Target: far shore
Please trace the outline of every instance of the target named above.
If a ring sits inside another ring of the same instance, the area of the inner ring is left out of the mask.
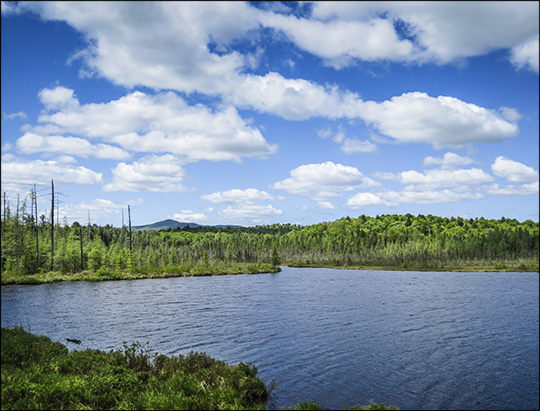
[[[253,265],[239,265],[233,268],[229,267],[220,271],[211,269],[206,271],[190,272],[133,273],[126,270],[99,272],[88,270],[76,273],[49,272],[30,275],[12,275],[3,273],[1,277],[1,285],[15,284],[20,285],[34,285],[65,281],[112,281],[180,277],[223,275],[254,274],[275,273],[281,271],[280,266],[262,265],[254,268]],[[284,266],[299,268],[322,268],[377,271],[413,271],[438,272],[539,272],[538,264],[520,264],[516,263],[474,264],[466,264],[447,266],[438,265],[428,266],[412,265],[405,267],[401,266],[367,265],[350,265],[346,266],[329,264],[284,264]]]

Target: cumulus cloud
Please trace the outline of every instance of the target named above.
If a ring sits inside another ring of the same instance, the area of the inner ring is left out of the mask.
[[[268,216],[279,215],[283,214],[283,210],[277,209],[271,205],[247,204],[237,206],[230,206],[220,211],[220,215],[226,219],[231,220],[237,220],[259,218],[259,217]]]
[[[83,201],[75,204],[67,204],[61,207],[60,208],[60,213],[66,216],[68,222],[72,222],[77,221],[83,225],[88,222],[88,218],[90,218],[92,224],[103,220],[107,220],[117,215],[120,215],[123,209],[127,209],[127,205],[130,204],[131,206],[143,203],[143,199],[132,200],[125,203],[116,203],[107,199],[95,199],[88,202]]]
[[[511,182],[533,182],[539,180],[539,172],[523,164],[509,159],[504,156],[498,156],[491,167],[495,175],[505,178]]]
[[[2,170],[1,177],[2,185],[6,184],[27,185],[37,184],[48,185],[52,179],[57,183],[61,184],[94,185],[102,182],[102,173],[97,173],[85,167],[79,166],[72,166],[56,160],[45,161],[41,160],[29,161],[24,161],[13,158],[11,161],[2,161]]]
[[[323,201],[331,197],[339,196],[344,191],[350,191],[356,188],[363,188],[376,186],[378,183],[362,174],[357,168],[334,163],[329,161],[324,163],[303,165],[293,169],[290,173],[291,177],[273,184],[271,188],[284,190],[292,194],[309,197],[316,200]]]
[[[173,214],[172,219],[182,222],[197,222],[204,221],[208,218],[205,214],[198,212],[194,211],[187,209],[189,210],[182,210],[180,211],[182,212]]]
[[[76,155],[84,158],[93,157],[100,159],[124,160],[129,158],[130,154],[126,151],[117,147],[111,145],[103,144],[92,145],[88,140],[74,137],[52,136],[43,137],[33,133],[26,133],[16,141],[16,148],[22,153],[26,154],[41,153],[55,154]]]
[[[526,69],[534,72],[539,73],[539,37],[537,34],[536,38],[533,38],[527,41],[522,44],[515,47],[511,49],[511,55],[510,59],[513,65],[520,69]]]
[[[401,43],[409,44],[407,53],[391,52],[396,40],[380,47],[387,53],[386,59],[396,61],[407,60],[418,63],[432,62],[438,64],[458,62],[468,57],[486,54],[493,50],[514,48],[538,33],[539,9],[537,2],[389,2],[385,1],[373,2],[313,2],[312,20],[326,22],[327,28],[338,22],[365,23],[377,22],[383,16],[394,25],[394,30],[402,36]],[[324,58],[324,47],[315,45],[309,51]],[[350,46],[355,51],[358,58],[362,58],[360,51],[364,46],[359,44]],[[354,52],[342,50],[342,54],[352,55]]]
[[[387,136],[403,142],[427,142],[438,148],[464,145],[475,142],[492,142],[514,137],[518,130],[517,125],[500,114],[447,96],[430,97],[422,93],[408,93],[383,102],[364,101],[356,94],[329,84],[321,85],[308,80],[286,78],[275,72],[258,75],[248,73],[254,55],[242,55],[234,49],[234,41],[254,38],[256,45],[260,27],[268,27],[285,32],[296,43],[338,67],[351,59],[416,59],[418,53],[428,54],[440,62],[485,52],[496,47],[514,47],[538,32],[537,6],[513,2],[477,4],[441,3],[414,4],[395,2],[314,3],[312,16],[296,17],[259,9],[242,2],[149,2],[132,3],[110,2],[99,5],[99,11],[90,3],[29,2],[20,4],[19,9],[35,11],[44,19],[65,21],[84,34],[90,46],[79,55],[88,69],[116,83],[127,87],[146,86],[157,90],[166,89],[189,93],[197,92],[221,98],[226,104],[276,115],[289,120],[305,120],[313,117],[362,119]],[[252,128],[240,123],[245,136],[230,150],[221,148],[222,138],[211,134],[201,145],[199,136],[180,139],[169,130],[152,130],[133,134],[132,129],[117,137],[118,142],[134,149],[149,141],[156,142],[159,151],[171,139],[177,155],[183,150],[196,159],[240,159],[234,148],[249,146],[248,155],[268,154],[276,151]],[[75,104],[75,97],[59,87],[42,95],[43,102],[50,108],[63,104]],[[375,151],[374,143],[352,139],[344,141],[341,148],[347,153]],[[78,115],[42,117],[42,121],[77,121]],[[115,125],[108,121],[103,126],[114,130]],[[231,107],[226,116],[238,116]],[[203,152],[194,147],[213,146]],[[150,23],[141,27],[141,18]],[[317,40],[321,35],[325,41]]]
[[[43,89],[38,93],[38,97],[40,101],[45,107],[48,110],[71,109],[76,107],[80,104],[75,96],[74,90],[66,88],[62,86],[58,86],[53,89]]]
[[[369,101],[364,102],[360,107],[359,115],[368,123],[376,127],[380,132],[401,142],[430,143],[434,148],[451,147],[458,147],[477,142],[490,143],[514,137],[518,134],[518,126],[502,118],[498,113],[452,97],[445,96],[433,97],[421,92],[413,92],[403,94],[380,103]]]
[[[480,189],[487,194],[496,195],[524,195],[539,194],[539,181],[535,181],[535,182],[518,185],[504,185],[494,184],[486,186],[481,186]]]
[[[285,12],[288,8],[265,7],[257,8],[246,2],[161,2],[139,3],[107,2],[97,8],[85,3],[41,2],[2,3],[2,13],[7,15],[28,11],[38,13],[44,20],[62,20],[84,34],[90,45],[74,57],[83,59],[88,70],[128,87],[144,84],[149,87],[211,93],[220,90],[222,79],[239,73],[250,64],[250,58],[234,50],[232,41],[255,37],[261,28],[279,31],[298,47],[322,59],[326,64],[338,69],[363,61],[389,61],[446,64],[499,49],[514,49],[513,58],[521,61],[519,47],[538,34],[538,4],[534,2],[334,2],[312,2],[312,12],[299,16]],[[146,25],[139,24],[142,18]]]
[[[317,203],[320,208],[329,209],[335,209],[339,208],[330,202],[326,201],[321,201]]]
[[[465,185],[486,183],[494,180],[494,178],[480,169],[473,168],[471,169],[445,170],[439,169],[428,170],[421,173],[415,170],[403,171],[397,175],[398,180],[403,184],[410,184],[409,189],[427,188],[429,189],[447,187],[453,187]]]
[[[169,154],[161,156],[151,155],[129,164],[122,162],[118,164],[112,170],[114,180],[103,187],[103,191],[122,191],[141,192],[145,191],[154,192],[175,192],[188,190],[182,183],[185,177],[185,173],[176,157]]]
[[[3,112],[2,114],[2,118],[5,120],[10,120],[18,118],[25,119],[27,118],[27,114],[25,112],[21,111],[16,113],[7,114]]]
[[[361,141],[355,138],[346,137],[345,133],[340,129],[335,133],[329,128],[325,128],[327,129],[322,129],[317,132],[318,136],[322,138],[326,138],[330,137],[333,141],[341,145],[341,150],[347,154],[361,153],[372,152],[377,151],[377,146],[369,140]]]
[[[58,106],[58,111],[40,115],[38,119],[41,124],[31,128],[32,135],[63,134],[70,134],[91,139],[98,139],[118,145],[124,150],[133,152],[168,153],[183,156],[190,160],[225,160],[240,161],[244,157],[260,157],[275,152],[277,147],[268,143],[259,131],[244,121],[234,107],[226,107],[219,111],[214,111],[203,105],[190,106],[179,96],[173,92],[168,92],[151,95],[136,91],[118,99],[106,103],[76,104]],[[79,146],[84,143],[78,142]]]
[[[367,61],[385,60],[404,61],[409,60],[414,47],[410,40],[400,38],[394,29],[392,21],[384,18],[373,18],[368,21],[337,19],[323,21],[315,19],[299,19],[291,14],[287,16],[271,13],[266,13],[259,18],[264,25],[284,32],[299,47],[322,58],[326,64],[337,69],[350,65],[357,59]],[[317,9],[317,2],[313,6]]]
[[[43,19],[65,21],[84,35],[90,46],[73,57],[82,59],[86,66],[85,71],[107,78],[118,84],[128,87],[142,85],[157,89],[174,89],[189,92],[198,91],[212,94],[227,77],[243,67],[245,61],[243,56],[234,51],[227,51],[226,46],[236,38],[244,37],[250,29],[257,27],[258,23],[253,17],[254,8],[243,2],[106,2],[97,7],[93,3],[30,2],[19,4],[19,9],[37,12]],[[223,50],[219,53],[212,52],[209,45],[212,41]]]
[[[227,88],[221,92],[222,98],[227,102],[238,107],[255,109],[260,112],[273,114],[289,120],[306,120],[313,117],[322,117],[333,119],[347,117],[357,117],[358,113],[357,105],[362,102],[357,93],[341,90],[336,85],[321,85],[304,79],[288,79],[275,72],[271,72],[263,76],[255,75],[246,75],[238,78],[233,82],[229,82]]]
[[[474,162],[470,157],[464,157],[452,152],[446,152],[442,158],[429,156],[424,158],[423,165],[426,166],[432,165],[436,165],[443,169],[451,169],[456,166],[461,166],[470,164]]]
[[[240,203],[260,201],[270,201],[284,199],[281,197],[275,197],[267,193],[267,192],[252,188],[249,188],[244,190],[234,189],[223,191],[201,196],[202,199],[216,203]]]
[[[351,208],[356,209],[372,206],[376,206],[391,207],[399,204],[395,202],[390,202],[383,199],[381,195],[377,195],[372,193],[365,192],[361,192],[356,194],[348,199],[346,205]]]
[[[482,193],[464,192],[458,192],[447,189],[441,190],[432,190],[416,191],[404,190],[399,192],[395,191],[390,191],[375,193],[359,193],[349,198],[347,204],[350,208],[357,209],[371,206],[388,207],[393,207],[403,203],[426,204],[433,204],[455,202],[467,200],[477,200],[483,198]]]
[[[232,221],[237,220],[252,219],[252,221],[260,222],[259,218],[264,217],[283,214],[283,211],[269,204],[264,205],[256,203],[278,200],[283,200],[282,196],[273,196],[265,191],[249,188],[244,190],[234,189],[223,191],[201,196],[202,199],[218,204],[233,204],[217,212],[224,218]]]

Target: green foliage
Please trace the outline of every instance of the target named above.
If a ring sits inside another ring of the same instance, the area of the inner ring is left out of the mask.
[[[116,228],[109,225],[81,227],[78,223],[55,227],[55,256],[52,270],[63,275],[76,275],[87,269],[95,273],[94,280],[181,275],[206,275],[243,272],[247,273],[274,272],[280,264],[291,265],[419,270],[443,270],[466,269],[473,270],[538,271],[539,241],[539,224],[530,220],[522,222],[503,218],[499,220],[451,218],[408,214],[371,217],[345,218],[304,227],[287,224],[275,224],[266,226],[221,228],[213,227],[201,227],[162,231],[139,231],[132,233],[132,250],[129,249],[129,232],[126,227]],[[50,260],[50,228],[44,219],[37,226],[30,217],[22,218],[20,213],[6,215],[6,222],[2,222],[2,285],[11,282],[34,282],[27,277],[48,271]]]
[[[377,403],[372,403],[366,406],[358,405],[353,406],[350,410],[358,411],[361,410],[399,410],[399,408],[391,406],[387,407],[383,403],[375,404]],[[323,410],[323,408],[318,404],[314,402],[300,402],[296,406],[288,407],[285,409],[302,411],[315,410]],[[343,409],[344,410],[350,409],[345,406]]]
[[[1,404],[2,410],[35,409],[145,409],[158,410],[255,409],[264,410],[269,391],[263,381],[257,377],[258,368],[251,364],[242,363],[231,365],[215,359],[204,353],[191,352],[184,356],[169,356],[154,354],[148,344],[144,346],[137,342],[130,344],[124,342],[121,350],[107,352],[90,349],[69,352],[65,346],[46,337],[34,335],[20,328],[1,328],[1,369],[2,387]],[[321,406],[312,402],[301,402],[287,409],[302,410],[322,410]],[[368,406],[354,406],[351,410],[398,410],[394,407],[386,407],[382,404],[372,404]]]
[[[136,343],[129,346],[125,342],[123,350],[106,352],[91,349],[69,352],[66,347],[45,337],[37,337],[19,328],[9,329],[1,328],[2,369],[2,409],[162,409],[166,410],[185,409],[265,409],[264,403],[268,394],[263,381],[256,377],[257,369],[249,364],[230,365],[212,358],[203,353],[191,353],[186,356],[168,356],[151,354],[149,348]]]

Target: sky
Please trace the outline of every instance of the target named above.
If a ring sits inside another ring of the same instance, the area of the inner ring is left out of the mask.
[[[412,213],[448,217],[539,220],[539,7],[538,1],[428,2],[63,2],[1,2],[1,186],[13,211],[18,198],[30,207],[30,191],[36,183],[39,215],[50,216],[52,179],[59,202],[56,212],[62,222],[119,226],[126,221],[129,204],[133,226],[169,219],[206,225],[229,224],[248,226],[279,223],[307,225],[349,217]]]

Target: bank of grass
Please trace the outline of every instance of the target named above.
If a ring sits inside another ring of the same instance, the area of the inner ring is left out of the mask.
[[[66,281],[94,281],[127,280],[189,276],[200,276],[221,275],[244,274],[274,273],[280,271],[279,267],[270,264],[257,262],[253,263],[220,263],[214,264],[188,265],[157,267],[133,267],[129,270],[114,270],[101,268],[96,271],[89,270],[73,273],[50,272],[34,274],[20,274],[4,272],[1,275],[1,285],[16,284],[39,284]]]
[[[388,407],[381,403],[371,403],[370,405],[364,406],[360,405],[356,405],[351,408],[349,408],[346,406],[342,409],[349,409],[355,411],[358,410],[399,410],[399,408],[391,406]],[[312,402],[301,402],[293,406],[286,408],[289,410],[307,411],[312,410],[316,411],[319,410],[324,410],[319,404]]]
[[[212,358],[204,353],[193,353],[170,357],[150,353],[150,349],[134,342],[130,347],[124,342],[124,349],[108,352],[90,349],[70,352],[64,345],[43,336],[36,336],[18,327],[1,329],[1,410],[96,410],[125,409],[168,410],[265,410],[269,391],[262,380],[257,377],[257,368],[250,364],[231,365]],[[302,402],[286,409],[305,410],[322,410],[318,404],[311,402]],[[393,407],[387,408],[382,404],[372,404],[368,406],[353,406],[353,410],[373,410],[398,409]]]
[[[343,269],[373,270],[396,271],[430,271],[453,272],[539,272],[539,260],[507,260],[503,261],[461,261],[452,263],[420,262],[404,262],[400,264],[389,264],[368,262],[361,264],[357,264],[353,263],[349,264],[330,262],[319,262],[315,263],[307,261],[300,263],[296,262],[287,265],[294,267],[311,267]]]
[[[136,343],[119,351],[107,352],[89,349],[69,352],[65,346],[46,337],[38,337],[18,328],[1,328],[1,365],[2,393],[1,398],[2,410],[41,409],[70,410],[125,409],[187,410],[232,409],[242,410],[249,409],[264,410],[268,392],[264,382],[257,377],[257,367],[247,364],[230,365],[212,358],[203,353],[191,353],[185,356],[152,355]]]

